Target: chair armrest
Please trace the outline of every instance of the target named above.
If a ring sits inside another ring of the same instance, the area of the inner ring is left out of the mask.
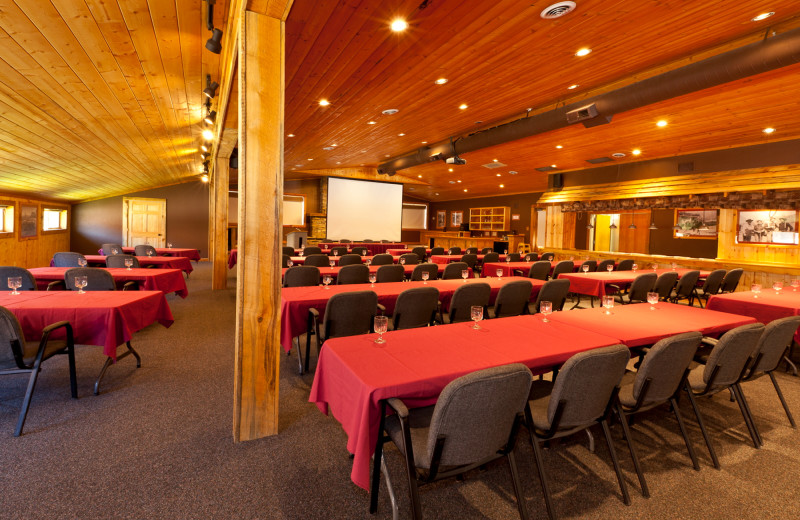
[[[390,398],[386,400],[387,405],[391,407],[395,411],[399,417],[404,419],[408,417],[409,413],[408,409],[401,399],[397,398]]]
[[[516,269],[514,271],[514,275],[517,276],[525,276],[525,273],[522,271],[524,270]]]
[[[134,289],[138,289],[138,282],[134,281],[129,281],[124,284],[122,291],[123,290],[124,291],[132,288]]]
[[[385,315],[386,311],[386,307],[379,303],[378,302],[377,306],[378,311],[379,309],[380,315]]]
[[[46,340],[53,331],[59,328],[66,327],[70,335],[72,331],[71,323],[70,325],[69,321],[64,320],[64,321],[55,322],[47,326],[42,329],[42,340],[46,341]]]
[[[713,338],[704,336],[700,342],[713,347],[720,341],[717,339]]]
[[[49,291],[54,288],[59,286],[63,286],[66,290],[66,284],[64,280],[55,280],[57,281],[50,282],[47,286],[47,291]]]
[[[308,312],[309,312],[310,318],[317,319],[319,318],[319,311],[315,308],[310,308]]]

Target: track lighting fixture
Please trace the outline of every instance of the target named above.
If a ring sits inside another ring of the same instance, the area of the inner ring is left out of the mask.
[[[205,144],[202,144],[201,146],[201,150],[204,152],[208,152],[209,151],[209,147]]]
[[[203,91],[203,94],[210,99],[215,97],[217,88],[219,87],[219,83],[211,81],[211,76],[207,75],[206,87]]]
[[[209,161],[207,160],[203,162],[203,172],[204,174],[208,174],[209,172]]]
[[[221,44],[222,32],[220,29],[214,28],[212,32],[212,36],[207,40],[206,44],[206,48],[211,52],[215,54],[220,54],[222,49]]]
[[[203,174],[201,177],[201,181],[205,183],[209,182],[209,176],[207,174]]]
[[[208,113],[208,114],[204,119],[205,122],[210,125],[213,125],[216,119],[217,112],[216,111],[212,111]]]

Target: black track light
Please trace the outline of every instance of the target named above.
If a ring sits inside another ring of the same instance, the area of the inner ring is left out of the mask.
[[[215,111],[211,111],[204,119],[205,122],[210,125],[213,125],[216,119],[217,112]]]
[[[223,36],[222,30],[214,28],[212,32],[212,36],[207,40],[206,44],[206,48],[211,52],[215,54],[220,54],[222,49],[221,42],[222,34]]]
[[[210,75],[207,75],[206,88],[203,90],[203,94],[209,98],[214,98],[216,94],[216,91],[219,86],[218,82],[212,82]]]
[[[208,174],[209,172],[209,161],[205,160],[203,164],[203,172],[204,174]]]

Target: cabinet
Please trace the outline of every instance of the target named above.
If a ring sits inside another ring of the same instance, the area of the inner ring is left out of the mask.
[[[470,208],[470,212],[469,223],[471,231],[504,231],[510,229],[510,207],[486,207],[482,208]]]

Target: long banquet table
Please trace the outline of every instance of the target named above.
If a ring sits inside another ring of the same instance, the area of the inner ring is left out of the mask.
[[[180,269],[188,275],[194,270],[188,257],[150,256],[137,256],[141,268],[151,266],[156,268],[167,269]],[[85,255],[85,258],[89,264],[105,266],[107,257],[103,255]]]
[[[80,294],[75,291],[25,291],[15,296],[4,290],[0,295],[0,305],[10,310],[20,321],[27,341],[39,340],[42,328],[55,322],[64,320],[69,321],[73,328],[75,344],[96,345],[102,346],[105,355],[115,360],[117,356],[117,346],[130,340],[133,333],[157,322],[168,328],[173,322],[173,317],[162,291],[97,291]]]
[[[187,285],[181,271],[177,269],[117,268],[102,268],[111,274],[118,285],[133,281],[139,282],[139,290],[160,291],[166,294],[174,292],[185,299],[188,294]],[[36,281],[39,289],[45,289],[50,282],[57,281],[63,281],[65,273],[69,268],[63,267],[43,267],[29,269]]]
[[[492,262],[484,264],[482,271],[483,276],[496,276],[497,269],[501,269],[503,273],[503,276],[513,276],[515,271],[520,270],[526,277],[534,262],[527,262],[523,261],[515,262],[509,262],[501,261],[499,262]],[[583,262],[578,260],[573,260],[573,271],[577,271]],[[555,267],[558,262],[552,261],[551,264],[550,273],[552,273]],[[503,259],[503,255],[501,255],[501,260]]]
[[[447,264],[461,261],[463,254],[459,255],[432,255],[429,260],[434,263],[441,264]],[[482,254],[478,254],[477,257],[478,262],[482,262],[485,256]],[[499,260],[504,261],[507,256],[503,254],[499,254]]]
[[[155,248],[157,256],[184,257],[191,259],[189,260],[199,261],[201,257],[198,249],[190,248],[157,248]],[[123,252],[127,254],[131,254],[135,251],[134,247],[123,246]]]
[[[354,456],[351,478],[358,486],[368,489],[370,460],[377,438],[380,419],[380,400],[396,396],[412,407],[431,405],[447,383],[472,371],[515,362],[523,363],[535,373],[548,371],[578,352],[620,343],[632,346],[650,343],[674,334],[694,330],[718,332],[756,321],[752,318],[662,303],[658,311],[649,311],[649,304],[627,305],[625,310],[610,316],[602,315],[607,321],[598,327],[598,308],[554,313],[547,324],[537,315],[481,321],[479,330],[473,330],[471,322],[390,332],[384,335],[386,344],[374,344],[376,334],[330,339],[320,353],[309,401],[315,403],[323,413],[331,412],[342,425],[348,437],[347,448]],[[646,314],[649,324],[657,323],[659,327],[629,328],[629,321]],[[687,321],[687,310],[697,314]]]
[[[753,317],[758,321],[765,324],[776,319],[791,316],[800,315],[800,292],[785,288],[778,295],[774,290],[765,288],[757,296],[751,291],[744,291],[710,296],[706,309],[739,314]],[[795,340],[800,342],[800,328],[795,335]]]
[[[638,275],[649,273],[656,273],[658,276],[664,273],[673,271],[677,273],[679,278],[693,270],[689,269],[661,269],[651,270],[623,271],[597,272],[581,273],[583,272],[561,274],[560,278],[568,279],[570,282],[570,292],[597,297],[601,297],[606,295],[606,285],[613,284],[620,286],[625,286],[631,284]],[[700,271],[700,276],[703,277],[708,275],[711,271]]]
[[[323,242],[316,244],[325,252],[334,247],[346,247],[349,251],[354,247],[366,247],[371,255],[388,252],[386,251],[391,248],[393,249],[398,248],[402,249],[406,248],[405,243],[386,243],[374,242],[370,243],[354,242],[350,243],[328,242]]]
[[[501,287],[510,281],[521,278],[508,277],[500,279],[434,280],[424,282],[402,282],[367,284],[331,285],[326,289],[320,286],[281,288],[281,344],[287,352],[291,349],[293,338],[305,332],[307,328],[308,310],[313,307],[319,310],[322,318],[327,302],[331,296],[338,293],[364,290],[374,291],[378,296],[378,302],[385,306],[388,315],[392,314],[398,296],[404,290],[416,287],[436,287],[439,291],[443,312],[449,309],[450,300],[457,289],[465,284],[482,282],[490,284],[491,290],[490,303],[494,302]],[[544,282],[537,280],[530,280],[533,286],[531,301],[535,300]]]
[[[338,266],[332,267],[319,267],[321,279],[326,274],[331,275],[334,284],[342,267]],[[417,264],[403,264],[405,279],[409,279],[413,272]],[[383,266],[377,265],[370,265],[368,268],[370,273],[377,273],[378,269]],[[446,266],[438,264],[431,264],[432,265],[436,265],[437,269],[438,275],[441,276]],[[472,278],[474,274],[470,268],[468,278]],[[282,268],[282,275],[284,274],[288,268]]]

